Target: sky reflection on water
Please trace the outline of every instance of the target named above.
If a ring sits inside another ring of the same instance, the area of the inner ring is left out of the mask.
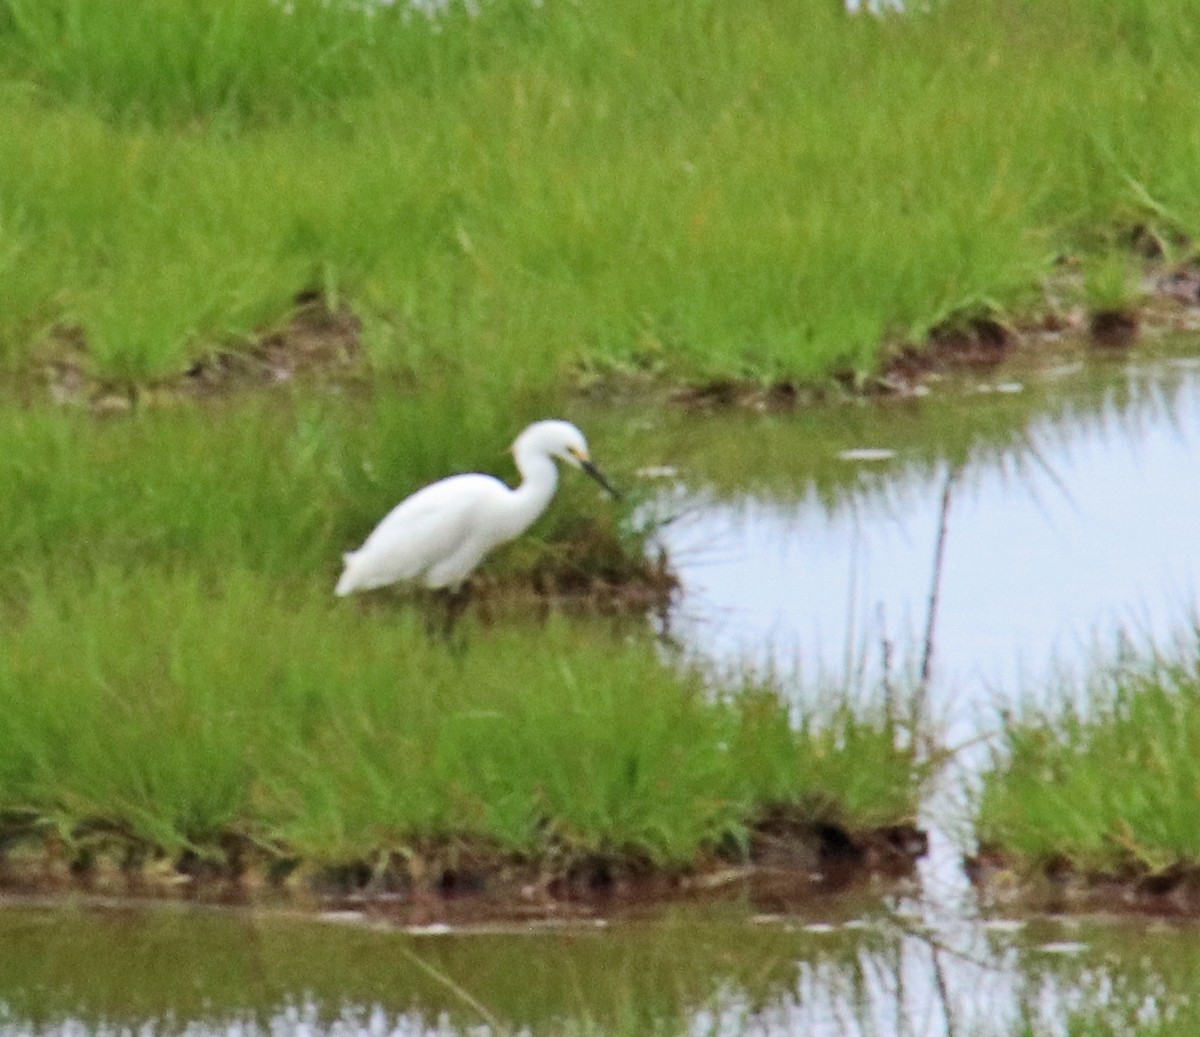
[[[673,632],[707,657],[799,667],[801,677],[839,682],[866,657],[877,659],[884,638],[916,669],[922,650],[943,492],[951,467],[957,470],[951,492],[935,641],[934,706],[950,723],[950,742],[963,740],[994,718],[994,705],[1020,693],[1037,693],[1065,671],[1078,672],[1117,644],[1119,637],[1166,640],[1190,623],[1200,576],[1200,374],[1194,366],[1166,364],[1114,371],[1114,386],[1094,406],[1033,419],[1014,444],[973,451],[963,464],[942,457],[910,466],[902,448],[891,463],[842,461],[860,472],[848,476],[841,506],[832,508],[811,483],[790,497],[756,490],[739,497],[713,494],[701,486],[685,497],[684,515],[665,529],[662,539],[680,567],[685,592]],[[881,411],[877,427],[859,430],[863,448],[889,447],[888,416]],[[930,414],[929,441],[941,435],[936,405]],[[982,396],[973,406],[987,409],[993,400]]]

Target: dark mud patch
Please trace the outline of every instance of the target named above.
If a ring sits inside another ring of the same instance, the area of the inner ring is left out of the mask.
[[[831,394],[827,387],[783,380],[764,385],[760,382],[719,379],[714,381],[674,388],[667,395],[672,403],[698,409],[724,409],[732,407],[744,407],[760,411],[784,411],[820,402]],[[853,376],[837,376],[835,382],[846,384],[853,381]]]
[[[351,911],[405,925],[466,924],[490,921],[598,917],[672,901],[747,897],[760,910],[784,912],[882,882],[914,881],[916,863],[926,850],[925,834],[907,824],[855,831],[834,822],[806,820],[801,807],[779,806],[763,811],[744,845],[713,847],[687,867],[660,866],[641,853],[617,850],[578,850],[550,836],[536,854],[517,854],[480,840],[447,838],[418,842],[403,850],[335,864],[312,862],[237,835],[226,836],[205,856],[189,850],[172,856],[150,848],[118,829],[92,824],[70,845],[55,835],[10,832],[0,855],[0,893],[25,896],[87,895],[134,900],[180,900],[218,904],[277,906],[324,912]]]
[[[1194,261],[1178,264],[1164,263],[1162,251],[1152,252],[1135,233],[1130,246],[1152,264],[1138,295],[1122,305],[1093,309],[1061,303],[1060,296],[1068,296],[1062,285],[1078,275],[1070,272],[1071,264],[1044,285],[1042,311],[1008,318],[990,315],[959,317],[933,328],[924,342],[895,345],[873,387],[887,391],[907,391],[931,375],[993,369],[1014,356],[1057,355],[1129,347],[1141,339],[1168,334],[1184,334],[1200,330],[1200,264]]]
[[[931,331],[924,350],[930,357],[933,364],[943,369],[986,369],[996,366],[1009,357],[1021,340],[1019,330],[991,317],[980,316],[935,326]]]
[[[1131,346],[1138,337],[1140,330],[1140,322],[1136,314],[1125,310],[1100,310],[1092,314],[1089,323],[1089,332],[1094,343],[1099,347],[1111,349]]]
[[[885,392],[903,392],[923,382],[928,376],[970,370],[991,370],[1010,357],[1024,340],[1017,328],[990,317],[973,317],[945,323],[932,329],[926,342],[919,344],[905,344],[894,348],[878,379],[871,383],[870,388]]]
[[[332,310],[320,296],[306,295],[298,299],[298,308],[282,326],[262,335],[249,350],[220,350],[193,363],[176,383],[176,388],[193,395],[224,392],[244,386],[280,384],[304,376],[343,376],[356,367],[362,355],[360,319],[344,306]]]
[[[425,613],[433,627],[450,615],[470,617],[486,626],[515,614],[543,620],[555,611],[584,615],[645,617],[651,614],[665,620],[680,590],[680,581],[664,549],[651,556],[625,547],[605,523],[581,522],[552,544],[516,545],[508,550],[520,557],[495,568],[484,567],[469,576],[462,601],[452,604],[443,593],[405,586],[391,586],[354,595],[355,606],[366,611],[414,604]]]
[[[1107,869],[1086,868],[1062,854],[1046,860],[1030,860],[987,845],[963,862],[973,887],[985,904],[1012,906],[1043,913],[1122,913],[1177,917],[1200,917],[1200,863],[1182,860],[1159,870],[1131,857]]]
[[[621,613],[662,611],[671,605],[681,585],[664,549],[652,555],[626,549],[606,524],[586,522],[575,523],[560,544],[545,547],[528,567],[523,581],[528,596],[541,607],[555,605],[589,609],[603,613]],[[503,586],[488,587],[488,577],[480,576],[481,596],[502,597]],[[509,600],[515,596],[510,589]]]
[[[161,378],[139,381],[107,378],[92,371],[85,335],[76,329],[58,329],[52,333],[44,351],[49,357],[43,368],[49,396],[57,403],[85,407],[101,414],[126,412],[141,406],[155,406],[183,400],[218,397],[237,391],[266,388],[306,380],[329,381],[346,380],[361,372],[362,326],[358,317],[346,306],[331,308],[321,297],[307,293],[297,299],[297,306],[282,324],[265,330],[251,340],[234,346],[213,348],[200,356],[183,371]]]
[[[486,623],[513,610],[532,612],[546,619],[552,611],[608,616],[656,614],[665,620],[680,590],[680,580],[664,558],[630,560],[621,573],[598,573],[582,571],[568,564],[560,570],[549,568],[537,569],[528,576],[503,578],[480,575],[472,578],[470,608]]]

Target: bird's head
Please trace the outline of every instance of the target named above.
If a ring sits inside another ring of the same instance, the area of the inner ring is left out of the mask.
[[[586,440],[581,431],[573,424],[560,420],[543,420],[530,425],[521,433],[513,444],[512,451],[517,458],[538,454],[561,460],[574,467],[584,470],[615,498],[621,497],[592,461]]]

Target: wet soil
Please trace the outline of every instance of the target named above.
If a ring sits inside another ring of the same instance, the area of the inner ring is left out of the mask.
[[[993,846],[986,846],[964,860],[965,869],[972,885],[986,906],[1014,906],[1027,911],[1055,914],[1078,913],[1111,913],[1193,918],[1200,917],[1200,864],[1182,860],[1162,869],[1154,869],[1131,857],[1109,869],[1086,868],[1063,854],[1041,861],[1030,861]]]
[[[310,377],[347,381],[362,372],[362,327],[359,318],[344,305],[332,310],[321,298],[307,293],[296,300],[296,308],[285,322],[260,334],[254,341],[210,350],[181,373],[144,384],[132,384],[97,377],[89,371],[86,343],[81,333],[65,328],[53,334],[45,350],[49,357],[43,368],[49,396],[56,402],[86,407],[98,413],[117,413],[144,406],[189,399],[202,399],[241,390],[270,388]]]
[[[664,550],[652,555],[630,553],[610,534],[585,522],[565,538],[555,542],[555,550],[533,555],[532,561],[513,564],[511,568],[477,571],[469,577],[461,597],[449,599],[444,592],[404,586],[392,586],[353,596],[353,606],[365,612],[394,609],[399,602],[414,603],[423,611],[431,630],[445,628],[447,633],[466,617],[485,626],[515,616],[534,621],[545,621],[554,612],[583,616],[627,617],[657,617],[664,623],[679,594],[681,583]]]
[[[879,376],[863,387],[870,393],[917,395],[930,376],[965,371],[991,369],[1016,356],[1029,357],[1051,353],[1057,356],[1133,347],[1141,338],[1173,333],[1193,332],[1200,329],[1200,265],[1163,266],[1146,277],[1141,298],[1121,308],[1098,309],[1090,312],[1081,307],[1066,307],[1055,301],[1064,283],[1075,275],[1067,271],[1045,287],[1045,310],[1012,320],[986,315],[954,320],[934,329],[925,343],[901,343],[893,346]]]
[[[745,846],[712,847],[687,867],[663,867],[636,853],[579,852],[552,839],[535,855],[517,855],[476,839],[445,838],[416,844],[404,850],[334,865],[309,862],[236,834],[226,835],[214,857],[203,858],[190,851],[171,857],[140,844],[127,833],[97,823],[73,834],[70,846],[56,835],[21,834],[11,823],[0,857],[0,894],[48,896],[81,894],[135,900],[182,900],[210,903],[279,906],[324,912],[350,910],[408,925],[602,916],[670,901],[748,898],[760,911],[790,912],[829,895],[915,879],[916,864],[928,849],[925,833],[907,824],[855,831],[830,821],[815,822],[796,806],[777,806],[762,811]]]
[[[362,326],[358,318],[345,306],[332,311],[319,296],[306,295],[299,300],[297,308],[286,323],[260,337],[250,350],[219,350],[191,364],[176,388],[193,395],[217,392],[242,384],[272,385],[290,381],[309,372],[332,374],[351,371],[360,360]]]

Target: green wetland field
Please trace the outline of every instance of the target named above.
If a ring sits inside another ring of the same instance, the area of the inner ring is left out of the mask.
[[[1195,155],[1200,89],[1188,3],[938,3],[904,17],[848,18],[832,0],[672,9],[622,0],[599,11],[566,2],[449,3],[429,18],[402,4],[193,0],[112,5],[90,0],[3,0],[0,20],[0,357],[15,370],[59,358],[115,385],[172,379],[215,351],[244,352],[287,321],[298,297],[316,295],[362,321],[362,362],[372,374],[432,385],[445,373],[521,391],[628,373],[680,381],[868,379],[890,349],[974,319],[1134,305],[1142,290],[1139,248],[1170,264],[1186,261],[1200,226]]]
[[[1188,498],[1199,409],[1200,30],[1183,0],[935,2],[868,16],[829,2],[666,5],[510,0],[415,5],[364,0],[0,0],[0,897],[0,1035],[162,1025],[164,1032],[396,1032],[1008,1034],[1193,1033],[1196,959],[1188,944],[1200,904],[1198,670]],[[340,560],[396,502],[429,480],[471,469],[516,478],[506,447],[530,420],[576,420],[623,497],[612,501],[572,470],[534,529],[484,562],[465,621],[447,638],[426,595],[393,590],[335,599]],[[985,666],[1040,652],[1022,688],[988,689]],[[1071,635],[1088,646],[1052,678],[1048,659]],[[1092,631],[1141,603],[1149,621]],[[1028,533],[1033,510],[1069,536]]]

